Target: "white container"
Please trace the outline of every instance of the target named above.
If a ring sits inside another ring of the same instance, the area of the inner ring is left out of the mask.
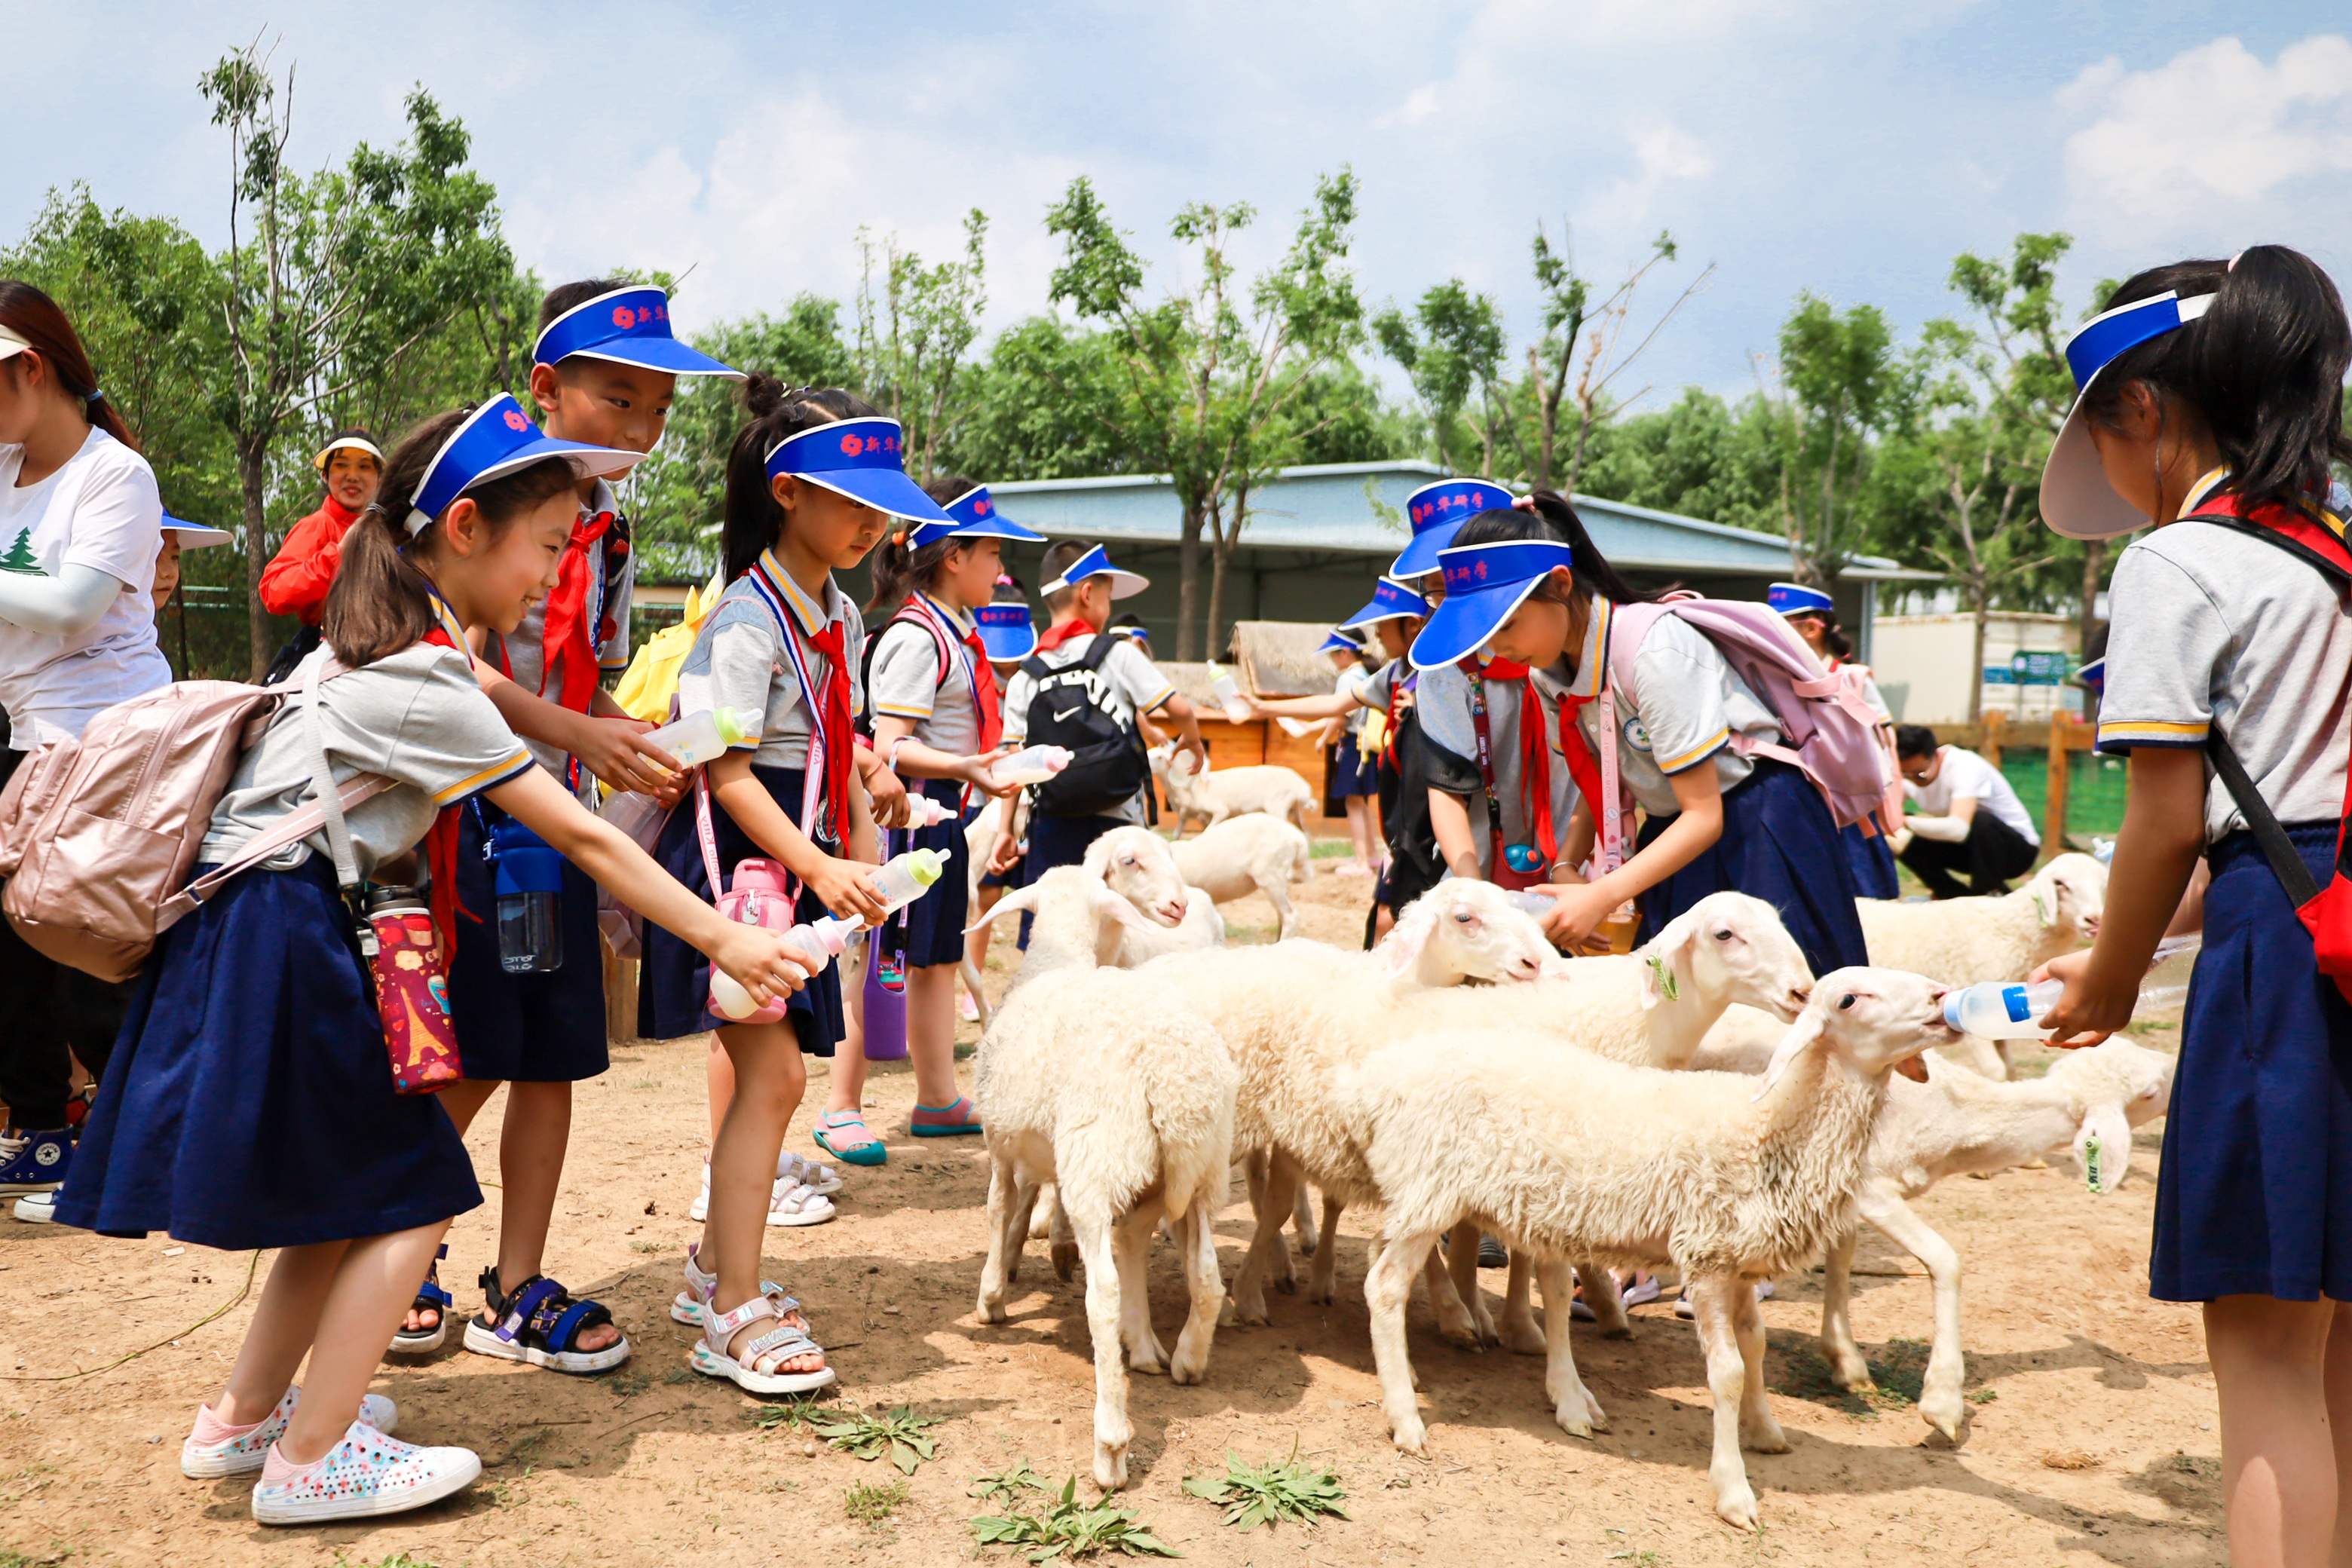
[[[2053,1033],[2035,1022],[2057,1004],[2063,993],[2063,981],[2052,980],[2034,984],[1985,982],[1948,993],[1944,1007],[1946,1024],[1962,1032],[1991,1039],[2048,1038]]]
[[[1507,902],[1514,908],[1539,919],[1550,916],[1558,907],[1558,900],[1550,896],[1526,890],[1507,890],[1504,895]]]
[[[814,921],[801,923],[778,935],[796,959],[802,960],[807,974],[814,979],[845,950],[847,933],[856,931],[856,922],[826,916]],[[723,971],[713,968],[709,986],[711,1011],[734,1021],[746,1021],[763,1009],[752,1000],[749,992]]]
[[[644,740],[666,752],[686,768],[706,764],[723,754],[730,747],[753,738],[743,724],[740,715],[732,708],[721,707],[692,713],[645,734]]]
[[[991,773],[1002,787],[1024,786],[1046,782],[1068,766],[1073,755],[1069,749],[1052,745],[1033,745],[999,760],[991,766]]]
[[[887,910],[894,912],[921,896],[940,879],[946,868],[946,858],[935,849],[919,848],[895,857],[874,874],[874,889]]]
[[[929,828],[956,816],[954,808],[929,796],[910,793],[908,796],[910,816],[908,827],[911,829]]]
[[[1221,668],[1213,664],[1211,668],[1213,689],[1217,700],[1229,721],[1236,722],[1247,722],[1245,710],[1242,705],[1242,694],[1234,679]]]

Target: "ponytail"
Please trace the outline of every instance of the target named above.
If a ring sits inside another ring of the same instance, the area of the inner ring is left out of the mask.
[[[821,425],[844,419],[878,416],[879,411],[858,396],[838,388],[787,388],[774,376],[753,371],[746,378],[740,396],[751,421],[736,437],[728,454],[722,529],[723,577],[730,583],[750,570],[762,552],[777,543],[786,516],[775,499],[766,468],[767,453],[783,439]]]
[[[40,355],[59,390],[78,403],[87,421],[134,452],[142,451],[141,445],[101,390],[83,345],[66,314],[47,293],[27,281],[0,279],[0,323],[23,339]]]
[[[873,592],[863,611],[870,618],[895,612],[917,590],[929,592],[940,569],[955,548],[969,548],[973,541],[947,535],[918,547],[910,543],[914,523],[901,518],[871,559]],[[935,479],[924,487],[925,492],[943,507],[978,487],[976,482],[957,475]]]
[[[393,454],[375,500],[360,513],[343,538],[338,564],[324,604],[321,633],[344,666],[358,668],[421,642],[436,624],[430,581],[413,557],[413,551],[438,531],[438,518],[411,537],[404,525],[434,457],[472,411],[471,405],[430,418],[411,430]],[[462,493],[477,504],[494,539],[518,518],[576,482],[563,460],[550,458],[470,488]]]
[[[1454,539],[1454,547],[1525,540],[1549,540],[1570,544],[1572,557],[1571,573],[1578,589],[1618,604],[1653,602],[1660,595],[1639,592],[1627,584],[1594,544],[1573,507],[1564,497],[1551,490],[1536,490],[1522,506],[1482,511],[1463,523]]]
[[[2231,473],[2221,488],[2255,506],[2277,504],[2315,518],[2329,490],[2331,464],[2352,464],[2352,445],[2343,428],[2344,380],[2352,361],[2352,335],[2340,295],[2327,275],[2307,257],[2284,246],[2251,247],[2232,261],[2191,260],[2143,271],[2116,289],[2102,309],[2111,309],[2172,291],[2184,298],[2211,293],[2213,300],[2200,320],[2129,349],[2108,363],[2084,398],[2085,416],[2111,429],[2120,422],[2126,385],[2139,381],[2201,419]]]

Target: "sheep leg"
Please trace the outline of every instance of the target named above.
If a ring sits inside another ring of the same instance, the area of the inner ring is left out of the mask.
[[[1475,1222],[1465,1219],[1454,1225],[1448,1242],[1447,1265],[1455,1300],[1453,1305],[1465,1314],[1467,1321],[1450,1316],[1446,1303],[1439,1302],[1440,1330],[1443,1338],[1463,1349],[1477,1351],[1499,1342],[1499,1335],[1478,1283],[1477,1254],[1483,1232]]]
[[[1448,1253],[1443,1257],[1433,1250],[1427,1256],[1425,1272],[1432,1304],[1439,1321],[1441,1337],[1460,1348],[1475,1352],[1484,1350],[1484,1342],[1479,1339],[1476,1320],[1464,1300],[1452,1269],[1452,1259],[1458,1255],[1464,1227],[1458,1225],[1448,1234]],[[1474,1270],[1472,1288],[1474,1295],[1476,1288]],[[1471,1247],[1475,1247],[1475,1230]]]
[[[1818,1345],[1834,1386],[1849,1392],[1868,1392],[1874,1385],[1865,1360],[1854,1338],[1851,1325],[1852,1265],[1858,1232],[1851,1226],[1832,1240],[1825,1251],[1822,1316]]]
[[[1588,1259],[1577,1262],[1574,1267],[1587,1304],[1593,1311],[1597,1327],[1605,1339],[1629,1339],[1632,1333],[1630,1321],[1618,1284],[1611,1272]]]
[[[1190,1296],[1190,1310],[1168,1369],[1172,1381],[1182,1385],[1204,1381],[1216,1326],[1221,1315],[1224,1294],[1213,1226],[1213,1205],[1205,1193],[1196,1195],[1191,1208],[1173,1224],[1174,1237],[1181,1254]]]
[[[1533,1265],[1541,1280],[1545,1301],[1546,1392],[1553,1401],[1556,1424],[1571,1436],[1591,1438],[1595,1429],[1607,1430],[1607,1421],[1596,1399],[1582,1382],[1574,1363],[1569,1325],[1572,1320],[1570,1303],[1574,1288],[1570,1265],[1563,1259],[1547,1259]],[[1514,1254],[1515,1276],[1520,1255]]]
[[[1320,1243],[1311,1260],[1307,1294],[1310,1301],[1329,1306],[1335,1302],[1337,1260],[1336,1257],[1339,1221],[1345,1206],[1328,1188],[1323,1194]]]
[[[1717,1515],[1731,1524],[1752,1530],[1758,1526],[1757,1500],[1746,1472],[1739,1442],[1740,1414],[1746,1381],[1746,1362],[1734,1328],[1728,1290],[1748,1289],[1744,1281],[1712,1275],[1696,1280],[1693,1294],[1696,1324],[1705,1360],[1713,1404],[1713,1437],[1709,1472]]]
[[[1105,1215],[1091,1211],[1069,1217],[1076,1238],[1075,1243],[1087,1265],[1086,1300],[1096,1372],[1094,1479],[1104,1492],[1118,1489],[1125,1485],[1127,1455],[1132,1434],[1128,1415],[1128,1369],[1121,1341],[1122,1311],[1121,1290],[1111,1226]]]
[[[976,1304],[976,1314],[983,1322],[1001,1323],[1007,1320],[1004,1303],[1007,1284],[1016,1272],[1024,1240],[1020,1231],[1025,1230],[1026,1214],[1012,1161],[1000,1158],[992,1162],[988,1199],[989,1248],[983,1267]]]
[[[1288,895],[1286,879],[1257,882],[1259,889],[1277,912],[1279,919],[1277,940],[1290,940],[1295,933],[1298,919]]]
[[[1293,1224],[1299,1240],[1301,1253],[1311,1258],[1318,1251],[1320,1239],[1314,1215],[1312,1195],[1303,1177],[1295,1186],[1293,1212]]]
[[[1039,1188],[1039,1195],[1031,1212],[1027,1233],[1029,1239],[1045,1240],[1051,1235],[1055,1213],[1058,1205],[1057,1185],[1054,1183],[1045,1183]]]
[[[979,973],[967,956],[959,962],[959,972],[968,994],[973,1002],[981,1026],[985,1029],[992,1018],[992,1009],[986,996]]]
[[[1287,1188],[1281,1186],[1283,1163],[1278,1156],[1267,1158],[1263,1179],[1259,1174],[1261,1154],[1254,1154],[1249,1161],[1255,1224],[1250,1247],[1232,1286],[1225,1312],[1227,1322],[1263,1327],[1268,1321],[1264,1291],[1265,1280],[1279,1268],[1281,1276],[1289,1276],[1288,1289],[1297,1288],[1281,1228],[1291,1207]]]
[[[1071,1281],[1083,1251],[1076,1237],[1067,1206],[1062,1200],[1056,1184],[1051,1217],[1052,1242],[1050,1255],[1056,1276],[1065,1283]]]
[[[1963,1267],[1956,1249],[1916,1214],[1889,1185],[1871,1181],[1856,1195],[1860,1214],[1925,1264],[1931,1277],[1934,1294],[1935,1331],[1918,1407],[1922,1418],[1948,1439],[1956,1440],[1964,1407],[1962,1390],[1964,1362],[1961,1340],[1960,1304]]]
[[[1115,1222],[1112,1233],[1113,1252],[1120,1276],[1121,1337],[1131,1372],[1160,1374],[1166,1371],[1167,1357],[1151,1327],[1148,1292],[1147,1259],[1164,1205],[1158,1198],[1148,1198]]]
[[[1514,1249],[1509,1253],[1510,1264],[1505,1309],[1500,1323],[1502,1343],[1515,1353],[1532,1355],[1549,1353],[1549,1337],[1537,1322],[1532,1305],[1532,1285],[1535,1265],[1528,1254]],[[1551,1296],[1547,1292],[1547,1317],[1552,1311]]]
[[[1743,1389],[1739,1417],[1742,1446],[1752,1452],[1789,1453],[1790,1445],[1771,1410],[1763,1368],[1767,1337],[1754,1281],[1741,1279],[1730,1281],[1727,1288],[1733,1328],[1743,1363]]]
[[[1382,1390],[1382,1405],[1393,1443],[1402,1451],[1420,1455],[1426,1447],[1426,1430],[1418,1411],[1405,1336],[1405,1313],[1412,1278],[1435,1245],[1436,1231],[1390,1239],[1381,1248],[1368,1275],[1366,1291],[1376,1365]]]
[[[1288,1295],[1297,1289],[1296,1270],[1281,1228],[1297,1206],[1304,1184],[1295,1161],[1287,1166],[1289,1180],[1287,1191],[1276,1177],[1284,1168],[1283,1157],[1274,1149],[1260,1149],[1248,1156],[1245,1165],[1254,1219],[1253,1250],[1266,1234],[1270,1219],[1273,1233],[1265,1241],[1271,1259],[1261,1272],[1271,1277],[1277,1290]]]

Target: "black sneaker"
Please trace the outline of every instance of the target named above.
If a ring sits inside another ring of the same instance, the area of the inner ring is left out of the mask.
[[[1509,1260],[1507,1252],[1496,1237],[1489,1236],[1482,1236],[1478,1250],[1478,1268],[1489,1269],[1507,1268]]]

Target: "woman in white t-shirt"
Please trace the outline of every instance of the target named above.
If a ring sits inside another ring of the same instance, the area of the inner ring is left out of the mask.
[[[0,279],[0,703],[8,720],[7,747],[0,752],[0,784],[33,749],[51,739],[77,736],[96,712],[170,682],[172,671],[157,646],[151,588],[162,542],[162,510],[155,479],[127,427],[103,397],[79,337],[62,310],[30,283]],[[39,955],[0,921],[0,1099],[8,1104],[8,1125],[0,1131],[0,1194],[21,1220],[44,1221],[69,1166],[70,1048],[97,1077],[122,1018],[125,991]]]

